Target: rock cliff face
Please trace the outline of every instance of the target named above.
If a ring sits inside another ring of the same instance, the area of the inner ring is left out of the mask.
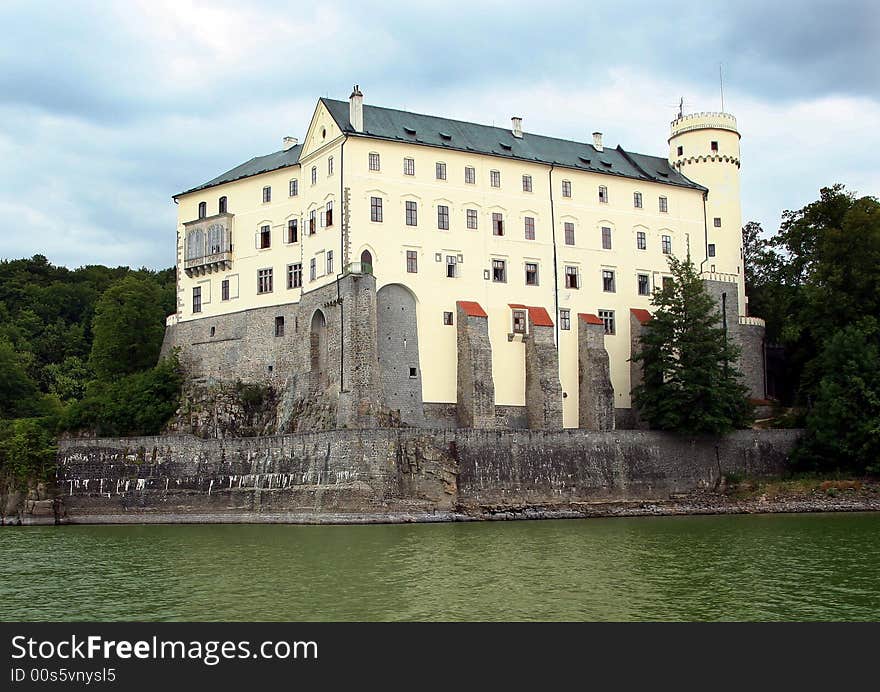
[[[206,439],[189,436],[62,440],[59,453],[58,491],[64,502],[59,517],[65,522],[344,522],[449,520],[512,513],[564,513],[586,503],[669,500],[674,494],[717,489],[727,474],[757,476],[778,474],[784,471],[787,455],[800,433],[792,430],[740,431],[722,439],[689,439],[648,431],[618,431],[438,430],[403,428],[395,429],[349,430],[246,438]]]

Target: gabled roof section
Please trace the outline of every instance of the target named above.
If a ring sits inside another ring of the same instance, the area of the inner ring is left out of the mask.
[[[256,157],[228,171],[205,183],[174,195],[175,199],[180,196],[267,172],[295,165],[298,163],[302,145],[297,145],[287,150],[278,151],[264,156]]]
[[[527,133],[518,138],[508,129],[369,105],[363,105],[364,131],[356,134],[349,120],[349,102],[322,98],[324,104],[344,133],[406,143],[410,143],[560,166],[580,170],[690,188],[705,191],[705,187],[691,181],[669,165],[668,161],[664,158],[626,152],[620,147],[598,151],[590,144]]]

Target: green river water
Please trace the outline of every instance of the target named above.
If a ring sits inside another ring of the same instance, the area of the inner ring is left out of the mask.
[[[880,514],[811,515],[724,516],[352,526],[229,525],[23,527],[0,529],[0,620],[685,620],[880,620]]]

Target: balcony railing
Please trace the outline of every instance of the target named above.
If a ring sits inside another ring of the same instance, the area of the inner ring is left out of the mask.
[[[216,252],[199,257],[195,257],[185,260],[184,265],[184,269],[188,276],[203,274],[230,268],[232,261],[232,249],[226,251]]]
[[[346,269],[346,274],[358,274],[373,275],[373,268],[371,264],[363,262],[352,262],[354,263],[349,263]]]

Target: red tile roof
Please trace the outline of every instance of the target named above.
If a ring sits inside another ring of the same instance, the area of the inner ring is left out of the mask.
[[[478,302],[470,301],[457,301],[457,305],[461,307],[468,316],[475,317],[481,317],[486,318],[487,314]]]
[[[546,309],[542,307],[528,306],[520,304],[508,304],[511,309],[527,310],[532,323],[536,326],[547,326],[552,327],[554,324]]]
[[[578,317],[588,324],[599,325],[604,325],[603,321],[594,314],[586,313],[578,313]]]
[[[546,309],[542,307],[534,307],[530,306],[528,309],[530,319],[533,325],[538,326],[553,327],[554,324]]]
[[[646,324],[651,319],[651,315],[649,311],[642,309],[636,309],[634,307],[631,311],[632,315],[636,317],[641,324]]]

